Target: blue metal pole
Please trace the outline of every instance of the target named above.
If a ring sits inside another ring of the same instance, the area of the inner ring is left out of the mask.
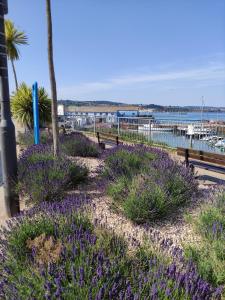
[[[34,142],[35,144],[39,144],[40,142],[39,125],[39,114],[38,97],[38,85],[36,81],[33,85],[33,90],[32,88],[33,94],[33,111],[34,129]]]

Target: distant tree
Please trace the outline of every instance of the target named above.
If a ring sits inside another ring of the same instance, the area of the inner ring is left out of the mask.
[[[48,55],[49,71],[51,88],[52,106],[52,110],[51,108],[52,114],[52,125],[53,143],[54,155],[57,156],[59,155],[59,143],[58,136],[59,132],[58,132],[57,111],[57,92],[55,74],[54,68],[53,51],[53,39],[52,26],[51,5],[51,0],[46,0],[46,12],[47,22],[48,42]]]
[[[20,45],[24,45],[28,44],[28,39],[24,31],[19,31],[11,20],[5,20],[5,29],[6,49],[8,58],[11,62],[14,76],[16,89],[18,89],[18,84],[17,75],[16,73],[14,61],[19,59],[20,53],[18,47]]]
[[[11,98],[11,110],[14,118],[20,123],[30,130],[33,128],[33,113],[32,92],[32,88],[27,86],[24,82],[18,87],[18,91],[14,92]],[[39,108],[39,116],[40,124],[41,126],[45,124],[46,123],[51,122],[51,102],[49,98],[47,93],[43,87],[38,88]]]

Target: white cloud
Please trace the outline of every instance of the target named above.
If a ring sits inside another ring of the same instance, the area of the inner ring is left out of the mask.
[[[198,67],[180,70],[172,71],[163,71],[151,73],[143,73],[133,74],[125,76],[119,76],[112,78],[100,81],[92,82],[87,82],[59,89],[59,95],[64,98],[67,97],[79,97],[83,95],[89,95],[96,92],[109,91],[113,89],[141,87],[139,86],[148,84],[155,85],[159,86],[161,88],[169,83],[175,87],[181,85],[193,84],[195,88],[197,85],[201,86],[206,85],[211,86],[220,84],[224,84],[225,80],[225,64],[218,62],[210,62],[207,66],[203,67]]]

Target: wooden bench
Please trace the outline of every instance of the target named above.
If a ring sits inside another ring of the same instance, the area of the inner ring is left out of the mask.
[[[99,146],[103,149],[105,149],[105,143],[112,144],[118,146],[120,142],[119,141],[119,136],[114,134],[99,132],[97,132],[97,137]]]
[[[186,167],[190,167],[193,171],[194,170],[194,166],[197,166],[205,169],[214,171],[220,173],[225,174],[225,155],[213,153],[211,153],[203,151],[184,148],[177,147],[177,154],[184,157],[185,159],[185,163]]]

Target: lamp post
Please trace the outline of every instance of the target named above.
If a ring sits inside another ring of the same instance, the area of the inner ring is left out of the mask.
[[[6,214],[9,216],[13,216],[19,212],[19,200],[17,195],[15,191],[15,185],[17,181],[17,158],[16,151],[15,128],[11,118],[9,89],[8,76],[7,59],[5,38],[4,21],[4,15],[8,13],[8,7],[7,0],[0,0],[0,94],[1,112],[0,135],[1,156],[2,170],[3,181],[4,197],[4,206],[6,210]]]

